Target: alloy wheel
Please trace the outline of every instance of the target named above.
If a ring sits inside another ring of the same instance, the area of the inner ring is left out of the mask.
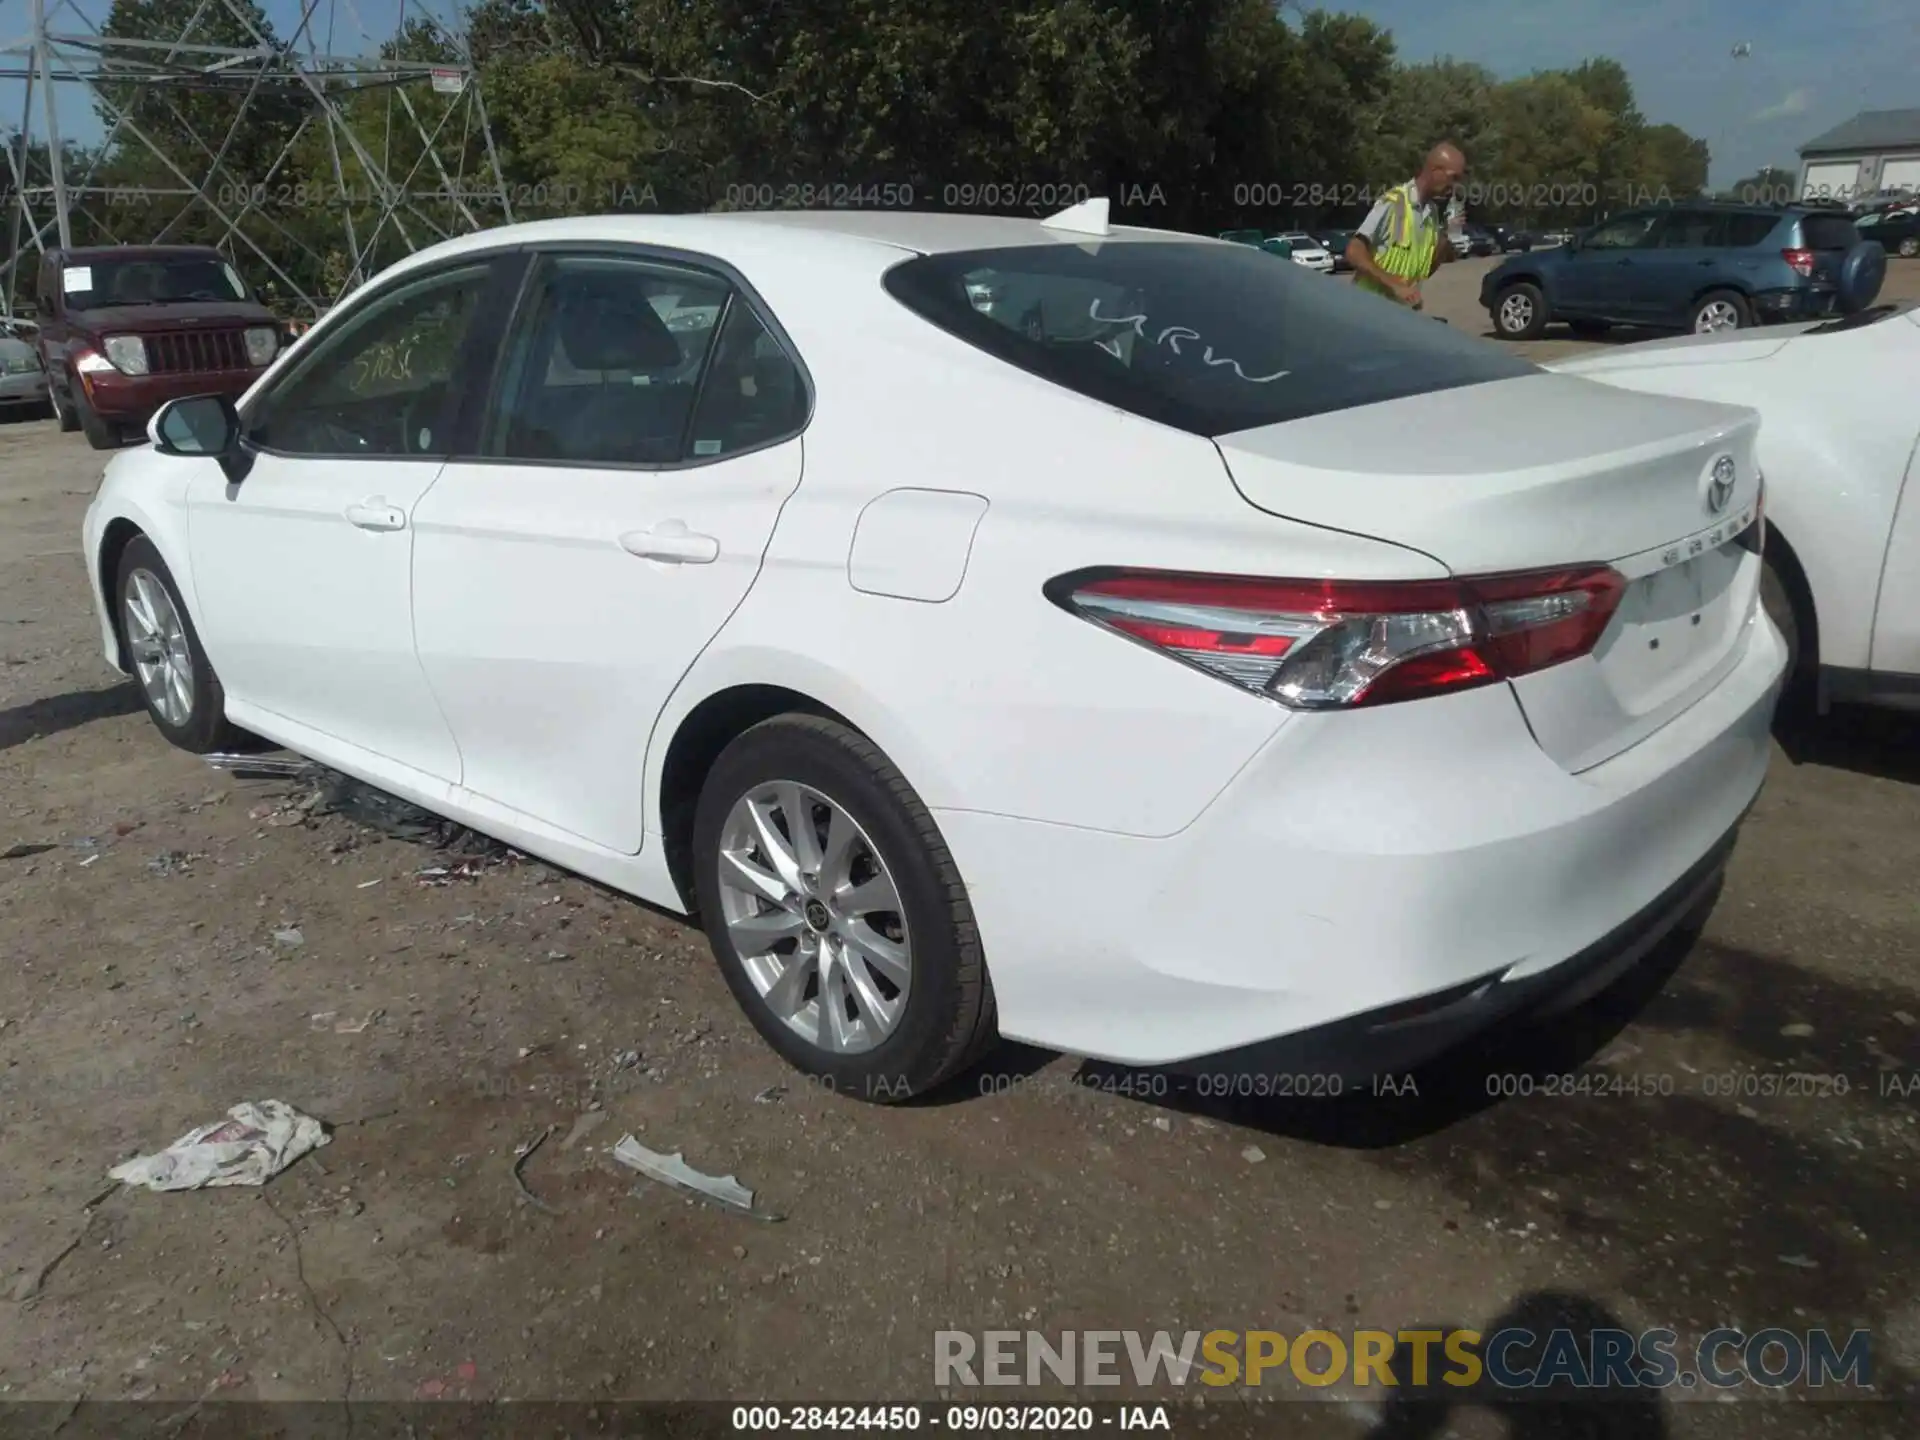
[[[123,606],[128,647],[138,677],[149,702],[165,724],[177,728],[185,726],[193,715],[195,696],[194,669],[191,647],[181,618],[161,580],[147,569],[134,569],[129,576]]]
[[[1523,294],[1515,293],[1505,297],[1500,304],[1499,319],[1502,330],[1511,333],[1517,333],[1527,328],[1532,323],[1534,308],[1531,299]]]
[[[1702,334],[1711,333],[1722,330],[1739,328],[1740,320],[1738,309],[1730,302],[1725,300],[1716,300],[1702,307],[1696,317],[1695,332]]]
[[[813,788],[790,781],[773,781],[755,787],[732,806],[722,827],[718,860],[722,921],[749,980],[774,1017],[812,1045],[831,1054],[855,1054],[873,1049],[896,1030],[905,1012],[913,973],[911,944],[899,891],[887,864],[864,829],[841,806]]]

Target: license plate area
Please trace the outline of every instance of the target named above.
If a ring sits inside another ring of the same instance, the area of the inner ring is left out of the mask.
[[[1729,541],[1632,579],[1623,595],[1616,616],[1595,657],[1622,710],[1637,716],[1664,708],[1705,683],[1735,646],[1755,594],[1757,561],[1742,544]]]

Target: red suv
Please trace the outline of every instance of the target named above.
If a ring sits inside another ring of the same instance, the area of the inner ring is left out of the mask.
[[[82,430],[95,449],[107,449],[142,435],[151,416],[164,402],[186,395],[217,394],[239,397],[277,356],[284,339],[281,323],[255,298],[236,269],[218,251],[206,246],[114,246],[48,251],[42,261],[37,294],[40,345],[48,376],[51,400],[62,431]]]

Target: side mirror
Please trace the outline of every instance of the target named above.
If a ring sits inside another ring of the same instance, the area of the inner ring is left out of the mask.
[[[180,398],[163,405],[152,418],[147,431],[157,453],[182,457],[209,457],[217,460],[230,483],[239,484],[251,468],[251,458],[240,445],[241,427],[237,411],[230,397],[209,395]]]

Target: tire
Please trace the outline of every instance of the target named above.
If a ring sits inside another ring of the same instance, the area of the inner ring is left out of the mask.
[[[148,538],[140,534],[129,543],[121,556],[114,585],[114,621],[121,643],[151,720],[168,742],[191,753],[206,754],[239,747],[246,737],[226,720],[224,689],[207,659],[195,627],[168,567]],[[158,628],[163,656],[175,662],[160,669],[191,677],[184,713],[164,709],[155,693],[172,693],[150,680],[134,650],[147,636],[135,634],[148,628],[129,608],[129,600],[137,595],[148,617],[163,622]],[[178,635],[168,640],[170,628],[151,602],[155,585],[163,594],[178,624]]]
[[[1745,297],[1732,290],[1715,290],[1698,299],[1689,315],[1688,330],[1694,334],[1711,333],[1715,330],[1729,328],[1750,328],[1754,323],[1752,312]],[[1709,317],[1724,319],[1731,323],[1708,324]]]
[[[1529,340],[1537,338],[1544,330],[1548,321],[1548,309],[1540,288],[1531,282],[1520,281],[1503,288],[1496,296],[1491,311],[1496,334],[1508,340]]]
[[[1605,336],[1611,328],[1610,322],[1597,319],[1577,319],[1569,322],[1570,328],[1577,337],[1595,339]]]
[[[94,450],[107,450],[119,448],[123,443],[117,427],[101,418],[82,394],[76,393],[70,397],[77,417],[77,422],[89,444]]]
[[[50,379],[49,390],[49,406],[61,432],[70,433],[79,430],[81,421],[70,400],[65,404],[61,403],[58,385]]]
[[[927,809],[897,768],[865,737],[830,719],[788,714],[763,722],[734,740],[715,762],[702,787],[695,818],[693,852],[697,906],[723,977],[760,1034],[792,1065],[837,1092],[881,1104],[905,1100],[939,1085],[971,1065],[996,1039],[994,1000],[977,926],[958,869]],[[786,813],[805,808],[817,850],[823,851],[832,826],[852,821],[851,865],[837,894],[877,893],[877,925],[823,906],[837,886],[824,865],[819,884],[796,891],[776,878],[800,855]],[[836,937],[861,931],[905,953],[903,988],[877,965],[834,958],[831,982],[839,1013],[859,1033],[842,1033],[837,1049],[819,1040],[830,1011],[822,1006],[817,962],[799,958],[808,943],[820,954],[846,956]],[[789,849],[776,859],[755,838],[749,801],[766,803],[764,824]],[[759,921],[767,949],[744,956],[733,924]],[[760,884],[752,889],[739,881],[730,853],[758,868]],[[870,994],[893,1006],[890,1017],[859,1001],[856,969]]]

